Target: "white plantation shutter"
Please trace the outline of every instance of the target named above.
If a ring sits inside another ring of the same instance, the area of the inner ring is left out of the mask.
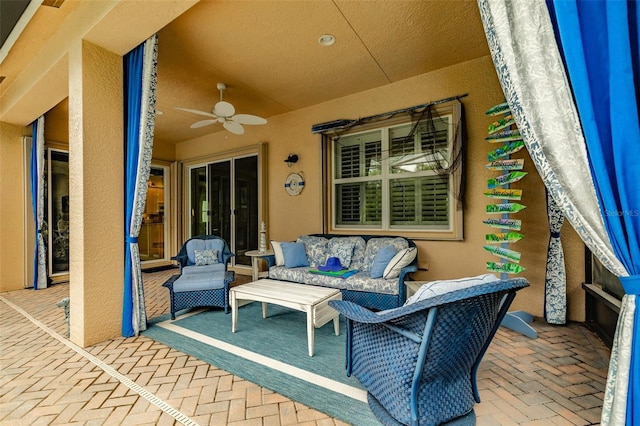
[[[447,227],[449,223],[449,181],[448,176],[426,176],[428,177],[395,179],[390,182],[390,225],[419,225],[442,226]]]
[[[447,117],[438,118],[433,120],[433,128],[429,128],[426,126],[422,126],[420,130],[421,152],[430,154],[435,153],[440,153],[444,159],[449,160],[450,154],[450,148],[449,150],[451,136],[448,131],[449,125],[448,115]]]
[[[360,176],[360,147],[357,145],[352,145],[348,146],[339,146],[340,154],[340,165],[337,170],[340,178],[352,178]]]
[[[363,134],[345,138],[336,145],[336,181],[348,181],[336,185],[336,222],[341,225],[380,224],[382,215],[382,196],[380,175],[382,168],[381,158],[382,146],[379,131]]]
[[[359,224],[361,220],[360,215],[361,208],[360,207],[360,184],[346,184],[338,186],[338,189],[336,199],[338,216],[337,220],[339,224]]]
[[[451,109],[448,113],[433,117],[429,121],[407,122],[345,135],[332,140],[333,176],[331,183],[333,218],[332,226],[339,229],[356,229],[360,228],[386,230],[401,229],[405,231],[434,231],[436,238],[461,238],[462,218],[460,209],[452,209],[452,202],[456,200],[459,189],[459,177],[454,177],[454,158],[460,159],[460,136],[456,129],[460,122],[460,109]]]
[[[364,205],[364,211],[363,222],[368,225],[377,225],[381,224],[382,218],[382,182],[378,180],[365,183],[364,194],[365,194]]]
[[[436,225],[449,226],[449,200],[450,196],[449,185],[449,176],[432,176],[421,179],[421,201],[422,209],[420,221],[424,225]]]
[[[412,178],[407,179],[395,179],[390,182],[390,213],[392,225],[410,225],[418,223],[417,214],[420,206],[416,206],[417,180]]]

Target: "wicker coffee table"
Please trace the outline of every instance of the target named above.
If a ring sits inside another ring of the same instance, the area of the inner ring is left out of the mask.
[[[339,336],[339,313],[328,305],[328,300],[342,300],[341,292],[335,289],[268,279],[263,279],[256,281],[230,288],[230,302],[232,309],[232,332],[236,333],[239,301],[257,301],[262,302],[263,319],[267,317],[267,304],[273,304],[304,312],[306,312],[307,322],[308,350],[309,356],[313,356],[314,350],[314,330],[333,320],[335,334]]]

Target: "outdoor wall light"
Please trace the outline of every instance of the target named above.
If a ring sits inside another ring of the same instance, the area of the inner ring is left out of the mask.
[[[286,164],[287,162],[288,167],[292,167],[292,165],[298,162],[298,158],[299,159],[297,154],[289,154],[289,155],[284,161]]]

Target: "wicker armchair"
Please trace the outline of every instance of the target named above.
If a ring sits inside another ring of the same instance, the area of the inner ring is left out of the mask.
[[[484,283],[434,296],[397,308],[375,313],[348,301],[332,301],[328,303],[347,318],[347,376],[353,374],[367,390],[369,406],[378,419],[386,425],[435,425],[451,422],[455,424],[475,424],[474,402],[480,402],[476,381],[476,373],[481,360],[518,290],[529,285],[523,277]]]
[[[179,263],[180,273],[172,276],[162,285],[169,289],[171,319],[175,319],[176,312],[184,309],[198,307],[224,307],[225,313],[229,313],[229,284],[235,280],[235,275],[233,271],[228,271],[228,263],[234,255],[230,250],[226,241],[220,237],[212,235],[200,235],[191,238],[185,242],[176,256],[171,258]],[[210,256],[216,254],[215,259]]]

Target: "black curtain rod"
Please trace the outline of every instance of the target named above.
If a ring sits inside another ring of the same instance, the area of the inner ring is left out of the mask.
[[[400,113],[408,112],[434,105],[448,102],[462,98],[467,96],[467,94],[463,94],[432,102],[415,106],[366,117],[355,120],[356,119],[341,119],[323,123],[320,123],[312,126],[312,133],[322,133],[327,131],[349,126],[356,125],[355,123],[371,120]]]

